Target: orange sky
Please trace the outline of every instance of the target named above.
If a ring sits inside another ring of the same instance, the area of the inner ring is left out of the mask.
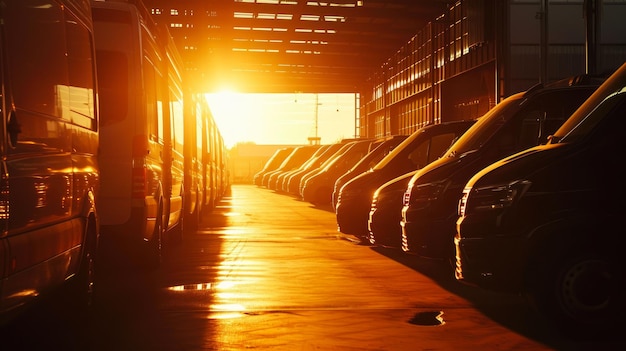
[[[315,137],[316,94],[295,93],[291,94],[244,94],[227,92],[212,94],[207,94],[209,105],[226,143],[229,148],[240,142],[253,142],[257,144],[309,144],[308,137]],[[355,94],[317,94],[317,134],[321,139],[321,144],[327,144],[335,142],[341,139],[354,137],[355,132]]]

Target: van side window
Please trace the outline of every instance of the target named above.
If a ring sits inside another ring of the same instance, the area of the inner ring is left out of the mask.
[[[179,91],[175,91],[173,88],[170,93],[171,105],[170,103],[171,110],[170,114],[171,118],[172,131],[173,145],[174,149],[180,152],[184,152],[183,151],[184,129],[182,93]]]
[[[422,143],[409,154],[408,157],[414,166],[414,169],[419,169],[427,165],[442,156],[445,151],[449,148],[456,137],[455,133],[446,133],[444,134],[436,135],[430,139]]]
[[[95,85],[93,62],[93,42],[87,28],[80,23],[77,19],[66,13],[67,59],[69,82],[69,116],[63,116],[66,118],[70,118],[73,123],[83,127],[95,130],[96,126],[95,119]]]
[[[167,79],[166,75],[162,70],[162,58],[157,54],[160,50],[149,31],[143,26],[141,34],[144,47],[142,69],[143,83],[146,101],[145,102],[147,110],[146,115],[147,127],[150,134],[150,139],[161,144],[164,144],[164,108],[168,108],[163,104],[168,98],[164,86],[164,80]]]
[[[160,137],[162,140],[162,123],[158,122],[162,119],[162,111],[159,107],[159,102],[157,94],[158,88],[157,72],[152,63],[144,58],[143,74],[144,76],[144,84],[146,103],[146,116],[147,128],[150,134],[151,139],[157,141]]]
[[[40,1],[23,0],[32,4],[21,6],[14,6],[15,11],[5,14],[7,37],[15,40],[7,40],[9,55],[8,54],[14,100],[17,108],[60,118],[69,113],[69,96],[68,67],[65,54],[65,27],[58,19],[63,18],[62,9],[55,3],[51,1],[50,6],[39,6]],[[20,121],[22,128],[26,127],[25,121]],[[22,129],[23,134],[29,133],[29,129]]]

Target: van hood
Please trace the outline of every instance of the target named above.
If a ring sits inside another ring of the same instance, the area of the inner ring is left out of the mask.
[[[371,189],[371,188],[375,189],[383,182],[380,178],[381,172],[373,170],[370,170],[354,177],[344,184],[342,188],[343,189],[353,190],[358,188]]]
[[[436,160],[418,170],[412,178],[409,184],[422,184],[441,181],[455,178],[474,164],[478,158],[479,154],[480,153],[474,152],[457,157],[443,157]]]
[[[552,180],[542,176],[547,168],[557,167],[563,161],[571,154],[571,145],[557,143],[537,146],[520,152],[498,161],[484,168],[469,179],[466,186],[481,187],[489,185],[503,184],[522,179],[527,180],[551,181]]]
[[[413,171],[408,173],[407,173],[387,181],[378,187],[377,191],[381,193],[386,192],[390,192],[394,191],[398,188],[403,188],[406,190],[407,185],[410,180],[418,171]]]

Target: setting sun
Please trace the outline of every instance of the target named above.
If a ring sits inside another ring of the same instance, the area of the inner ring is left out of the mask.
[[[321,138],[321,143],[331,143],[343,138],[350,138],[355,136],[356,100],[355,94],[306,94],[302,93],[286,94],[244,94],[226,90],[206,95],[212,112],[224,138],[226,144],[229,148],[240,142],[253,142],[257,144],[309,144],[308,138],[317,136]]]

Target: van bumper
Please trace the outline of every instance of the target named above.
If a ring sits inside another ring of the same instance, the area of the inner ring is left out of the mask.
[[[455,261],[455,278],[464,283],[495,291],[515,293],[522,293],[523,289],[525,269],[527,262],[528,242],[526,238],[518,236],[479,238],[463,238],[457,235],[454,240],[456,254]]]

